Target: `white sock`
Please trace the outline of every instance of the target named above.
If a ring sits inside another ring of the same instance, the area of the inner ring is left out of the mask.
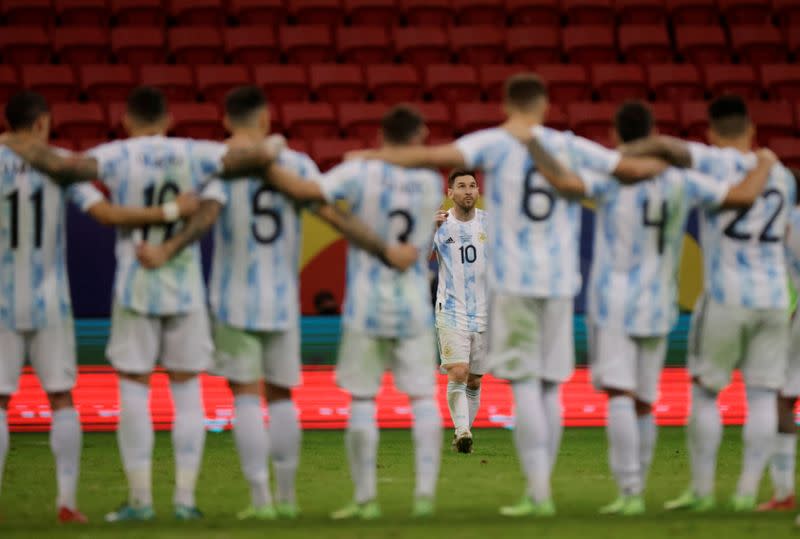
[[[295,480],[299,462],[299,455],[302,435],[296,408],[292,400],[287,399],[269,403],[270,424],[269,431],[269,436],[271,444],[270,452],[272,457],[274,471],[276,478],[276,498],[279,503],[295,504]]]
[[[152,505],[151,477],[152,457],[154,437],[149,405],[149,386],[120,377],[119,381],[120,399],[120,415],[117,436],[122,461],[129,486],[129,504],[134,507],[146,507]]]
[[[639,456],[640,480],[642,491],[644,491],[653,457],[657,439],[657,426],[652,413],[646,415],[638,416],[637,421],[639,441]]]
[[[696,384],[692,384],[692,397],[691,410],[688,427],[688,437],[692,478],[692,487],[695,494],[701,496],[714,495],[714,489],[717,455],[722,436],[722,425],[717,404],[717,393],[708,390]]]
[[[434,497],[439,474],[442,441],[441,420],[439,409],[433,398],[413,400],[412,407],[414,421],[412,430],[415,447],[415,496],[432,498]]]
[[[58,490],[57,507],[65,507],[72,510],[77,510],[77,487],[80,469],[80,461],[82,442],[82,433],[78,413],[73,407],[55,410],[52,415],[52,424],[50,434],[50,446],[56,462],[56,471]]]
[[[562,418],[563,414],[560,396],[560,384],[553,382],[543,382],[542,386],[545,416],[547,420],[549,441],[548,448],[548,452],[550,459],[550,469],[551,475],[556,463],[558,455],[563,432],[563,427]]]
[[[466,394],[466,384],[459,382],[449,381],[447,385],[447,397],[449,410],[456,432],[467,429],[469,424],[469,409]]]
[[[783,500],[795,494],[795,464],[797,444],[797,433],[783,433],[779,432],[776,437],[775,444],[775,451],[771,459],[770,468],[774,492],[774,499],[779,500]]]
[[[642,491],[639,458],[639,438],[634,399],[629,396],[622,395],[611,397],[608,402],[608,416],[607,433],[609,448],[609,463],[620,492],[623,496],[640,495]]]
[[[3,475],[7,453],[9,448],[9,430],[7,422],[7,411],[0,407],[0,492],[2,492]]]
[[[375,416],[376,406],[373,400],[353,400],[351,405],[350,416],[345,438],[351,475],[355,489],[354,500],[360,504],[374,499],[377,493],[376,464],[379,434]]]
[[[761,388],[746,387],[746,393],[748,409],[748,416],[743,431],[744,448],[743,453],[743,465],[737,488],[737,494],[741,496],[756,496],[764,470],[773,452],[773,444],[778,425],[777,416],[777,391]]]
[[[471,430],[480,407],[481,393],[481,388],[471,388],[467,387],[465,392],[467,400],[469,413],[469,427]]]
[[[240,459],[240,463],[243,474],[250,487],[251,503],[253,507],[258,508],[273,504],[269,487],[269,480],[267,460],[269,451],[267,431],[264,422],[260,396],[248,394],[235,395],[235,422],[233,428],[234,439]]]
[[[170,383],[175,412],[175,416],[172,432],[173,449],[175,457],[175,490],[173,498],[173,504],[189,507],[195,507],[195,488],[202,459],[206,432],[204,422],[205,415],[199,378],[195,376],[187,381]]]
[[[514,437],[515,444],[526,481],[528,495],[537,503],[551,499],[550,478],[551,459],[549,452],[549,430],[543,407],[542,399],[541,382],[537,379],[531,379],[512,383],[516,414]]]

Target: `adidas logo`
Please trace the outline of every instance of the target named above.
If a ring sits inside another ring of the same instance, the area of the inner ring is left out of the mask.
[[[454,244],[455,242],[455,241],[452,237],[448,237],[448,239],[444,242],[447,244]]]

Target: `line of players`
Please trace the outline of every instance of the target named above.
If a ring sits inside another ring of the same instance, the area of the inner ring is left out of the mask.
[[[119,447],[129,486],[129,500],[108,521],[153,519],[150,472],[153,437],[147,404],[149,375],[159,356],[169,374],[175,409],[173,436],[176,464],[175,517],[200,518],[193,495],[204,439],[202,403],[196,375],[212,365],[211,331],[216,345],[215,371],[227,377],[235,394],[236,420],[234,435],[252,501],[240,518],[297,517],[294,485],[301,435],[289,389],[299,382],[297,283],[298,206],[289,199],[308,203],[351,239],[337,382],[353,396],[345,443],[355,490],[353,502],[332,515],[336,518],[378,518],[375,465],[378,437],[374,401],[384,369],[392,368],[397,386],[411,397],[414,417],[416,484],[413,515],[432,515],[441,444],[440,419],[435,399],[433,319],[425,269],[441,195],[439,175],[424,167],[484,169],[488,187],[486,227],[474,243],[436,242],[440,258],[460,256],[463,284],[476,282],[468,267],[484,256],[488,272],[488,363],[493,373],[511,381],[517,410],[515,441],[528,486],[521,503],[500,509],[507,516],[554,514],[549,481],[562,433],[558,386],[572,373],[572,301],[580,285],[577,251],[581,195],[600,202],[590,304],[593,326],[593,370],[596,383],[610,393],[609,436],[612,467],[622,495],[603,511],[634,515],[645,510],[641,494],[656,435],[651,410],[668,331],[675,318],[675,270],[679,243],[690,204],[702,205],[706,273],[705,297],[693,324],[693,399],[689,441],[692,457],[692,487],[674,506],[701,510],[713,506],[713,479],[720,427],[715,398],[737,364],[745,374],[751,416],[745,429],[745,463],[734,507],[754,508],[755,488],[769,457],[777,424],[775,394],[784,376],[788,334],[783,238],[795,192],[794,180],[767,150],[749,154],[752,132],[742,101],[722,98],[711,107],[712,147],[651,136],[647,110],[630,104],[616,118],[625,152],[607,150],[587,140],[541,127],[548,101],[543,83],[534,75],[518,75],[506,83],[507,123],[439,147],[423,147],[426,130],[419,114],[397,106],[383,119],[383,148],[357,153],[323,176],[306,156],[264,141],[270,125],[266,104],[258,89],[240,87],[227,97],[225,123],[233,136],[224,144],[164,137],[170,121],[163,95],[151,88],[139,88],[130,95],[125,122],[131,138],[103,145],[83,155],[66,155],[47,146],[48,107],[36,94],[21,94],[6,107],[12,134],[2,137],[3,194],[14,209],[1,225],[3,354],[2,392],[8,396],[15,390],[20,358],[29,355],[54,406],[53,449],[56,456],[61,520],[84,520],[75,503],[81,430],[68,393],[74,382],[74,357],[63,357],[73,347],[63,254],[63,191],[53,190],[51,212],[41,211],[47,186],[101,179],[119,206],[110,205],[86,182],[67,191],[90,213],[100,204],[107,223],[120,225],[109,358],[120,377]],[[482,326],[466,293],[463,311],[437,303],[440,345],[447,356],[447,313],[480,324],[453,332],[450,348],[469,351]],[[213,330],[208,326],[196,240],[213,225],[216,243],[210,290]],[[472,444],[464,429],[464,408],[452,394],[463,392],[464,355],[449,364],[448,400],[462,427],[455,440],[464,451]],[[270,412],[270,429],[264,428],[259,395],[263,379]],[[267,458],[273,459],[277,489],[274,501],[268,485]],[[0,425],[0,455],[3,461],[8,448],[7,425]],[[173,225],[195,205],[200,206],[183,227]],[[667,166],[699,168],[708,178]],[[181,195],[188,191],[200,192],[200,202]],[[349,213],[331,203],[348,201]],[[472,377],[473,402],[479,385]],[[656,178],[629,188],[621,185]]]

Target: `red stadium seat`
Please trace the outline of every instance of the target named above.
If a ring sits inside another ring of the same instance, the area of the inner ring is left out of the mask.
[[[584,66],[574,65],[550,64],[537,66],[537,72],[547,84],[550,101],[554,103],[565,103],[587,101],[591,99],[591,86]]]
[[[453,5],[459,25],[493,25],[496,27],[501,27],[505,26],[506,20],[506,12],[503,0],[456,0]]]
[[[758,97],[760,93],[760,85],[756,75],[755,69],[749,65],[708,65],[703,68],[706,85],[712,95],[727,94],[735,94],[747,99],[754,99]]]
[[[55,12],[62,26],[85,26],[108,27],[110,18],[110,11],[108,7],[107,2],[95,0],[55,0],[54,5]]]
[[[100,137],[102,138],[97,138],[81,139],[74,142],[75,146],[75,150],[83,152],[90,150],[98,146],[107,142],[107,137]]]
[[[106,106],[106,116],[108,120],[108,125],[112,133],[118,138],[123,138],[127,136],[122,123],[122,119],[126,110],[126,103],[122,102],[110,103]]]
[[[306,154],[310,154],[310,142],[304,139],[287,139],[287,146],[292,150]]]
[[[191,138],[217,140],[221,139],[226,135],[222,124],[220,110],[216,104],[208,103],[177,103],[170,105],[169,109],[173,122],[170,132],[176,136]]]
[[[0,46],[4,63],[11,64],[43,64],[50,62],[51,52],[50,43],[47,35],[41,26],[35,27],[11,26],[0,29]]]
[[[708,104],[705,102],[683,102],[678,105],[679,115],[682,127],[689,139],[696,140],[706,140],[706,136],[708,127]]]
[[[676,28],[676,43],[678,52],[684,56],[688,61],[699,64],[725,63],[730,61],[730,55],[722,29],[718,26],[681,26]]]
[[[788,33],[790,29],[800,26],[800,4],[795,0],[773,0],[774,11],[783,29]]]
[[[692,100],[700,100],[704,98],[704,85],[697,66],[690,64],[659,64],[648,66],[647,70],[650,87],[654,93],[656,100],[674,102]]]
[[[169,51],[176,63],[197,64],[204,64],[223,63],[224,57],[222,36],[220,30],[213,26],[191,26],[171,28],[168,32],[168,45]]]
[[[357,102],[355,103],[341,103],[338,107],[338,123],[339,127],[346,137],[375,141],[380,128],[382,118],[389,108],[386,105],[378,103],[369,103]]]
[[[303,25],[299,26],[282,26],[279,30],[279,38],[282,49],[290,63],[306,64],[332,62],[335,58],[335,50],[330,27],[326,25]]]
[[[443,27],[454,23],[455,15],[449,0],[400,0],[400,4],[401,10],[409,24],[413,26],[430,25]]]
[[[366,100],[367,90],[364,75],[360,65],[320,64],[316,64],[309,67],[309,79],[311,88],[321,102],[336,103]]]
[[[787,44],[791,53],[795,55],[795,57],[800,56],[800,32],[794,31],[789,31],[787,37]]]
[[[577,134],[589,138],[607,138],[609,135],[613,126],[613,118],[617,107],[609,103],[571,103],[567,105],[567,113],[570,123],[571,129]]]
[[[195,67],[195,77],[198,91],[204,96],[205,100],[211,102],[219,104],[223,104],[226,94],[234,87],[250,84],[251,80],[250,74],[248,68],[242,65],[199,65]]]
[[[74,139],[103,138],[107,136],[108,129],[104,112],[100,105],[96,104],[56,103],[51,106],[52,120],[52,128],[58,137]]]
[[[75,152],[80,150],[78,142],[71,139],[57,138],[53,138],[48,141],[49,145]]]
[[[720,13],[724,16],[728,24],[770,24],[773,11],[769,3],[762,0],[717,0]]]
[[[152,63],[160,63],[165,61],[165,32],[159,28],[132,27],[114,28],[111,34],[111,49],[119,63],[138,65]]]
[[[4,0],[0,6],[7,25],[11,27],[25,25],[44,27],[49,27],[53,25],[55,12],[52,10],[51,0]]]
[[[731,26],[730,31],[732,47],[742,61],[753,64],[774,63],[779,63],[787,60],[787,50],[779,30],[771,25],[748,25]]]
[[[561,0],[562,8],[567,16],[570,25],[574,24],[587,25],[613,25],[615,21],[615,14],[613,4],[607,0]]]
[[[564,29],[563,36],[564,51],[569,57],[571,62],[584,64],[601,63],[613,63],[617,61],[617,52],[615,46],[615,37],[612,27],[605,25],[582,25],[578,26],[569,26]]]
[[[425,120],[425,124],[430,132],[429,139],[452,139],[454,132],[450,112],[447,106],[442,103],[411,103],[412,106],[421,113]]]
[[[110,39],[108,31],[104,28],[94,26],[92,27],[76,27],[56,28],[53,33],[53,48],[62,63],[67,64],[77,64],[100,63],[108,62],[110,58]]]
[[[667,10],[672,20],[673,24],[679,25],[686,24],[703,25],[718,24],[718,14],[715,0],[666,0],[666,4]]]
[[[245,26],[237,28],[225,28],[224,33],[224,43],[226,52],[233,62],[249,65],[255,65],[269,63],[278,63],[280,59],[280,48],[273,28],[268,26]]]
[[[399,9],[395,0],[345,0],[344,4],[346,13],[353,25],[359,26],[366,25],[384,26],[385,27],[399,25],[400,13]]]
[[[479,101],[481,96],[476,70],[472,66],[441,64],[427,66],[425,70],[425,89],[432,95],[434,100],[452,104],[457,101]]]
[[[281,115],[284,128],[290,137],[317,138],[334,138],[339,135],[335,112],[332,105],[325,103],[288,103],[281,106]]]
[[[568,130],[570,126],[568,117],[562,105],[558,104],[552,104],[548,109],[544,124],[552,128],[560,130]]]
[[[255,25],[275,27],[286,23],[287,13],[286,3],[282,0],[230,0],[230,14],[243,26]]]
[[[794,64],[772,64],[761,66],[761,79],[764,89],[766,89],[771,98],[796,101],[800,101],[800,65]]]
[[[226,19],[226,12],[223,0],[170,0],[170,13],[179,26],[224,26]]]
[[[655,125],[659,133],[672,136],[680,136],[681,132],[681,126],[677,116],[675,103],[656,103],[651,105],[651,109],[654,117]]]
[[[143,84],[157,87],[161,89],[170,101],[186,102],[195,100],[196,94],[196,90],[192,74],[191,67],[184,65],[142,65],[140,72],[140,82]]]
[[[561,61],[561,44],[560,31],[557,27],[537,26],[520,26],[507,29],[506,36],[506,50],[513,63],[532,65],[542,63],[557,63]]]
[[[339,27],[336,31],[336,40],[338,53],[345,62],[362,64],[375,63],[391,63],[395,57],[390,35],[385,27],[363,27]]]
[[[254,83],[265,91],[269,101],[274,103],[297,102],[306,102],[309,98],[309,82],[305,67],[298,65],[288,65],[273,64],[269,65],[259,65],[254,68]]]
[[[614,4],[619,18],[622,24],[642,24],[646,25],[655,24],[663,24],[667,16],[664,0],[615,0]]]
[[[512,75],[529,71],[529,68],[522,64],[515,64],[511,65],[505,64],[486,64],[478,67],[478,75],[481,88],[487,97],[489,101],[501,101],[503,98],[503,90],[506,80]]]
[[[0,102],[6,103],[10,97],[19,91],[21,86],[21,83],[14,67],[0,64]],[[4,122],[0,121],[0,125]]]
[[[318,165],[321,171],[326,171],[341,162],[345,153],[356,150],[364,149],[366,146],[363,140],[357,139],[344,139],[318,138],[311,141],[310,146],[310,154],[312,158]]]
[[[540,26],[558,26],[561,21],[561,15],[560,2],[557,0],[506,0],[506,9],[512,26],[521,25]]]
[[[648,86],[646,82],[644,70],[638,65],[600,64],[594,64],[590,69],[592,84],[601,100],[617,102],[632,99],[646,100],[648,96]]]
[[[493,63],[502,63],[505,59],[505,48],[506,34],[505,29],[496,26],[486,25],[478,25],[474,26],[463,26],[451,28],[449,32],[452,50],[458,55],[460,62],[478,65]]]
[[[769,148],[774,151],[785,166],[795,167],[800,168],[800,138],[775,138],[769,141]]]
[[[756,134],[758,142],[760,146],[768,146],[769,140],[780,137],[792,137],[795,133],[795,124],[793,116],[794,109],[791,103],[785,102],[770,102],[757,101],[748,103],[748,112],[751,119],[756,128]]]
[[[505,114],[500,103],[479,103],[472,102],[468,103],[457,103],[454,110],[454,124],[456,131],[463,134],[472,132],[478,130],[497,126],[504,122],[506,118]]]
[[[378,65],[366,65],[366,77],[367,87],[377,101],[389,104],[420,100],[422,96],[422,86],[416,69],[409,65],[378,64]]]
[[[137,83],[133,70],[130,65],[114,65],[96,64],[94,65],[83,65],[79,67],[80,86],[90,100],[104,103],[125,101],[131,89],[135,87]]]
[[[642,64],[665,63],[673,61],[673,52],[668,33],[666,27],[662,24],[657,25],[624,25],[619,28],[619,42],[620,50],[628,61]]]
[[[394,42],[397,53],[402,56],[405,62],[413,64],[419,67],[423,65],[449,62],[451,56],[446,32],[443,28],[429,26],[421,27],[394,28]]]
[[[111,0],[111,11],[118,25],[125,26],[137,26],[156,28],[164,26],[166,19],[166,10],[161,0]]]
[[[306,25],[326,24],[327,25],[344,25],[345,13],[340,0],[293,0],[288,3],[291,14],[299,24]]]
[[[71,66],[57,65],[24,65],[21,69],[21,79],[24,87],[42,94],[50,102],[67,102],[77,99],[79,89]]]

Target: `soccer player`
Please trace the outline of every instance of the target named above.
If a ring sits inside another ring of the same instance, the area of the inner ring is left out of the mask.
[[[111,332],[107,353],[119,379],[120,419],[117,433],[123,465],[129,486],[129,499],[122,507],[106,516],[107,521],[149,520],[153,518],[151,486],[152,451],[154,439],[148,401],[150,375],[159,356],[169,376],[175,414],[172,432],[176,471],[176,483],[174,495],[175,517],[183,521],[203,516],[195,506],[194,491],[205,439],[204,412],[198,375],[209,366],[212,350],[198,247],[186,250],[159,270],[149,271],[136,262],[135,245],[139,239],[159,244],[175,232],[176,222],[163,226],[118,229],[116,250],[117,262]],[[8,140],[12,149],[36,168],[61,181],[77,181],[98,178],[106,184],[115,200],[125,205],[161,205],[183,192],[198,190],[206,178],[215,175],[241,175],[263,171],[272,158],[271,152],[262,144],[228,151],[218,143],[165,137],[170,121],[164,96],[159,89],[139,86],[130,93],[123,122],[131,138],[102,145],[83,155],[64,157],[42,142]]]
[[[9,445],[7,411],[11,396],[16,390],[21,369],[26,358],[30,360],[48,397],[52,412],[50,444],[55,457],[58,489],[58,517],[61,522],[87,522],[77,508],[76,491],[80,468],[81,428],[78,414],[73,405],[72,391],[77,377],[73,323],[66,265],[66,202],[70,200],[94,218],[106,224],[134,226],[163,223],[171,213],[184,214],[197,207],[193,197],[183,197],[179,208],[173,201],[170,208],[125,208],[108,204],[96,190],[80,186],[63,189],[47,176],[32,168],[7,147],[0,146],[0,192],[4,207],[0,224],[0,390],[0,482]],[[43,96],[25,90],[11,97],[5,108],[6,121],[12,133],[3,139],[12,138],[45,144],[49,136],[50,118],[48,106]]]
[[[722,434],[722,426],[717,405],[717,394],[728,384],[733,368],[739,368],[744,378],[748,408],[748,418],[743,431],[744,451],[742,470],[731,506],[735,511],[750,511],[756,508],[757,488],[772,450],[777,424],[777,393],[784,381],[788,356],[789,328],[787,313],[789,297],[783,244],[790,208],[796,204],[796,187],[794,177],[784,166],[777,164],[772,167],[766,190],[750,209],[701,213],[701,239],[704,252],[704,292],[694,312],[690,339],[689,366],[692,377],[692,395],[688,434],[692,479],[691,486],[677,499],[667,503],[667,509],[709,510],[715,506],[714,487],[717,454]],[[757,158],[751,151],[754,133],[744,101],[737,96],[724,96],[714,100],[709,107],[709,140],[712,144],[688,143],[667,137],[655,137],[632,143],[627,151],[635,155],[657,155],[677,166],[699,170],[728,185],[735,184],[757,165]]]
[[[621,495],[599,511],[604,514],[638,515],[645,511],[643,492],[656,441],[656,428],[651,409],[657,398],[659,378],[666,354],[668,334],[677,319],[676,299],[678,266],[686,222],[692,206],[699,206],[707,211],[717,211],[721,207],[750,207],[761,193],[776,159],[770,150],[759,151],[757,165],[742,182],[733,186],[693,171],[671,168],[643,183],[624,185],[611,176],[589,171],[571,171],[551,156],[544,145],[533,139],[528,145],[541,173],[565,196],[590,198],[597,202],[592,273],[588,288],[591,343],[591,368],[594,385],[608,395],[608,419],[609,461]],[[620,107],[615,116],[615,137],[620,145],[649,137],[653,127],[652,113],[644,103],[630,102]]]
[[[160,245],[143,244],[138,251],[139,260],[147,267],[158,268],[202,236],[214,223],[214,254],[210,284],[210,302],[214,319],[213,332],[216,351],[215,371],[226,378],[234,395],[236,418],[233,431],[243,473],[250,486],[251,506],[239,514],[239,519],[295,518],[298,513],[295,497],[295,479],[299,458],[301,432],[290,390],[301,381],[298,263],[300,244],[300,206],[276,191],[259,176],[236,182],[213,181],[203,191],[201,207],[185,228]],[[264,93],[257,87],[246,86],[232,90],[226,97],[224,123],[232,137],[227,142],[230,147],[259,143],[269,132],[270,118]],[[276,163],[307,181],[319,179],[318,167],[307,155],[283,148],[278,156]],[[364,238],[366,227],[353,217],[341,216],[332,206],[324,206],[316,212],[357,241]],[[379,238],[369,236],[359,244],[379,256],[387,250]],[[277,503],[273,504],[268,475],[268,455],[272,457],[276,477]],[[270,428],[265,430],[261,404],[262,384],[270,415]]]
[[[352,153],[351,158],[378,159],[406,167],[421,167],[481,169],[486,173],[489,264],[488,279],[490,293],[488,358],[493,374],[511,381],[516,409],[515,443],[527,482],[526,494],[518,504],[502,508],[501,513],[508,516],[549,516],[555,513],[550,487],[550,475],[556,459],[562,431],[559,386],[572,374],[574,363],[573,326],[573,299],[581,285],[578,256],[581,208],[576,202],[559,197],[537,170],[524,147],[511,132],[528,131],[542,123],[548,106],[546,86],[535,74],[519,74],[510,78],[505,84],[504,107],[509,119],[502,125],[464,136],[454,143],[440,146],[391,147]],[[634,177],[648,177],[665,167],[660,160],[625,158],[592,142],[568,133],[546,130],[546,136],[569,157],[573,166]]]
[[[486,372],[487,287],[486,282],[487,252],[486,213],[476,207],[479,192],[476,177],[470,172],[458,169],[451,171],[448,180],[448,197],[454,202],[450,211],[437,213],[438,228],[434,236],[434,247],[439,265],[439,275],[435,309],[436,323],[442,367],[448,375],[447,397],[450,414],[455,428],[453,444],[460,453],[471,453],[473,440],[471,428],[480,406],[481,379]]]

